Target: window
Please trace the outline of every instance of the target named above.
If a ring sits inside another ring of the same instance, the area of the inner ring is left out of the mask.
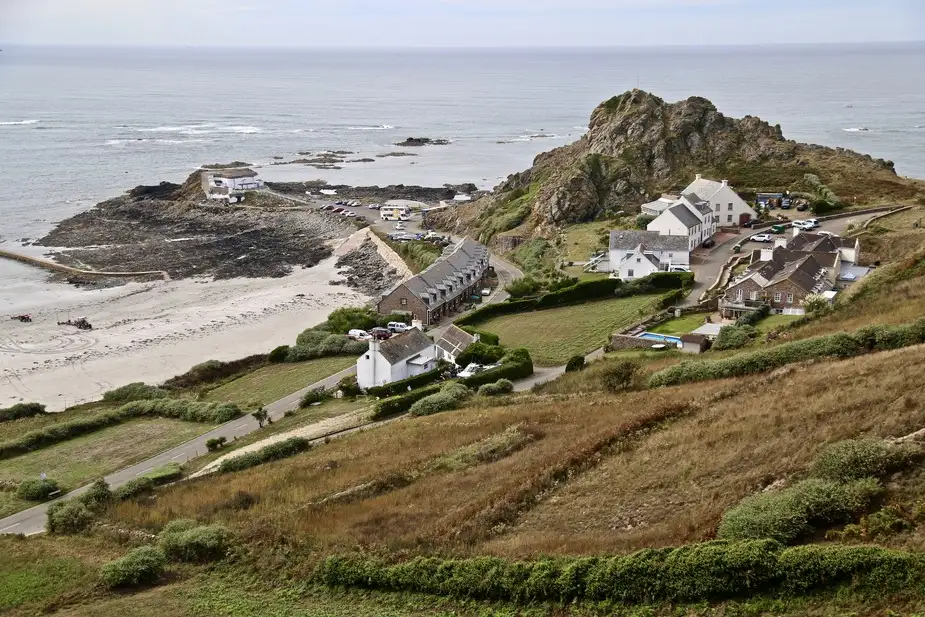
[[[721,204],[717,203],[715,207],[715,211],[718,212],[720,212],[721,208]]]
[[[755,301],[759,300],[758,299],[758,291],[751,291],[750,294],[750,300]]]
[[[406,306],[408,302],[407,303],[407,298],[401,298],[400,303],[402,306]]]
[[[731,211],[734,209],[733,203],[728,203],[728,210]]]
[[[780,292],[775,292],[774,295],[774,302],[779,303],[781,302],[782,298],[782,293]]]
[[[633,269],[629,269],[627,272],[627,277],[629,278],[633,278],[634,276],[634,271]]]
[[[733,215],[727,215],[727,222],[731,223],[733,220]]]
[[[744,299],[744,290],[740,288],[736,290],[736,300],[740,302]]]
[[[638,258],[636,258],[636,262],[637,264],[641,263],[641,258],[636,257]]]
[[[787,302],[788,304],[792,304],[794,301],[794,294],[792,293],[788,293],[787,298]]]

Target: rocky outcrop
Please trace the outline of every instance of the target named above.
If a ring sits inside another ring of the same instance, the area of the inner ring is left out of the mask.
[[[379,253],[375,243],[368,237],[358,248],[338,259],[336,266],[344,269],[345,284],[352,288],[357,289],[372,297],[378,297],[390,289],[398,280],[400,276],[396,269],[390,266]]]
[[[801,189],[806,173],[813,173],[848,203],[887,196],[909,200],[923,189],[923,184],[896,176],[892,163],[850,151],[803,144],[785,139],[781,127],[752,116],[736,119],[725,116],[708,100],[697,96],[672,104],[642,90],[632,90],[603,102],[592,112],[588,132],[575,142],[537,156],[531,169],[511,176],[486,198],[432,217],[433,222],[443,228],[477,232],[483,242],[517,227],[520,235],[551,236],[557,228],[568,224],[589,221],[620,212],[637,213],[640,205],[664,192],[676,191],[690,183],[697,172],[718,179],[727,179],[740,191]]]
[[[478,187],[470,182],[458,185],[445,185],[441,187],[425,187],[413,185],[390,185],[383,187],[376,186],[356,187],[345,185],[334,185],[328,184],[324,181],[308,181],[304,182],[267,182],[268,188],[281,193],[304,197],[306,190],[319,191],[323,189],[336,191],[337,198],[378,201],[382,202],[394,199],[412,200],[427,203],[436,203],[442,200],[452,200],[458,193],[471,194],[478,194]]]
[[[401,147],[421,147],[431,145],[448,145],[451,141],[444,139],[437,139],[413,137],[410,137],[402,142],[395,143],[394,145]]]

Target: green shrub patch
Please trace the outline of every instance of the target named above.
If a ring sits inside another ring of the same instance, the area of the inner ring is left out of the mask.
[[[123,557],[108,563],[103,566],[100,573],[103,583],[110,588],[121,588],[152,584],[158,582],[162,576],[168,562],[163,552],[155,547],[144,546],[135,549]]]
[[[409,410],[410,414],[414,416],[419,416],[430,415],[441,412],[456,409],[471,395],[470,390],[464,385],[456,381],[451,381],[446,383],[441,387],[440,391],[419,400],[412,405]]]
[[[218,471],[222,473],[237,472],[270,462],[288,458],[309,450],[311,446],[309,440],[299,437],[295,437],[271,444],[256,451],[224,460],[220,465]]]
[[[21,482],[17,488],[16,494],[19,498],[31,501],[46,501],[54,493],[60,490],[56,481],[49,479],[29,479]]]
[[[102,399],[106,402],[115,403],[126,403],[134,401],[163,398],[167,396],[167,392],[156,386],[148,385],[141,382],[136,382],[105,392]]]
[[[441,384],[437,384],[409,392],[402,395],[396,396],[381,400],[376,404],[372,419],[377,420],[385,419],[405,413],[418,401],[424,398],[437,393],[441,391]]]
[[[226,554],[231,542],[231,534],[228,529],[220,525],[198,525],[194,521],[182,520],[181,524],[167,525],[158,537],[158,547],[172,560],[201,563],[223,559]]]
[[[44,405],[37,403],[18,403],[10,407],[4,408],[0,408],[0,422],[5,422],[28,417],[39,415],[46,413],[46,409]]]
[[[485,384],[479,387],[478,392],[479,396],[497,396],[512,393],[514,390],[514,384],[509,380],[505,379],[501,379],[496,382]]]
[[[504,379],[515,381],[532,375],[534,371],[532,359],[527,349],[521,348],[509,351],[501,360],[501,366],[475,375],[462,381],[468,388],[477,388],[482,385]]]
[[[431,384],[439,379],[443,373],[443,369],[438,368],[428,372],[380,386],[371,387],[366,389],[367,395],[383,398],[400,395],[412,390]]]
[[[857,439],[837,442],[825,448],[815,460],[811,470],[812,476],[838,482],[849,482],[869,477],[880,478],[908,466],[922,456],[922,449],[914,444],[894,444],[878,439]]]

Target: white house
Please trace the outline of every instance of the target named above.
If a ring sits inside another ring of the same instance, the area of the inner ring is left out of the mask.
[[[467,348],[471,345],[479,341],[478,335],[471,334],[452,324],[437,342],[436,347],[437,358],[452,363],[456,364],[456,358]]]
[[[717,181],[703,178],[701,174],[696,174],[695,180],[684,190],[683,194],[695,194],[703,201],[708,203],[713,212],[716,225],[729,227],[742,225],[749,220],[757,217],[757,212],[746,203],[729,185],[727,180]]]
[[[665,236],[681,236],[687,238],[687,250],[691,251],[698,247],[704,240],[705,222],[685,203],[678,203],[665,211],[647,225],[647,230]]]
[[[437,365],[436,354],[436,344],[417,327],[383,341],[374,339],[369,342],[369,349],[357,360],[357,376],[358,384],[362,389],[383,385],[418,375],[435,369]]]
[[[245,168],[237,169],[226,169],[210,171],[203,173],[203,188],[208,198],[232,202],[243,201],[244,191],[261,189],[264,185],[255,171]]]
[[[608,266],[613,276],[626,280],[641,278],[658,271],[688,271],[690,266],[690,243],[688,237],[679,235],[660,235],[657,231],[612,230],[610,238]]]

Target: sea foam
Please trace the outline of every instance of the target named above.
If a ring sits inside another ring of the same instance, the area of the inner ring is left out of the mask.
[[[14,121],[10,121],[0,122],[0,126],[14,126],[31,125],[36,124],[41,121],[36,119],[30,119],[32,120]]]

